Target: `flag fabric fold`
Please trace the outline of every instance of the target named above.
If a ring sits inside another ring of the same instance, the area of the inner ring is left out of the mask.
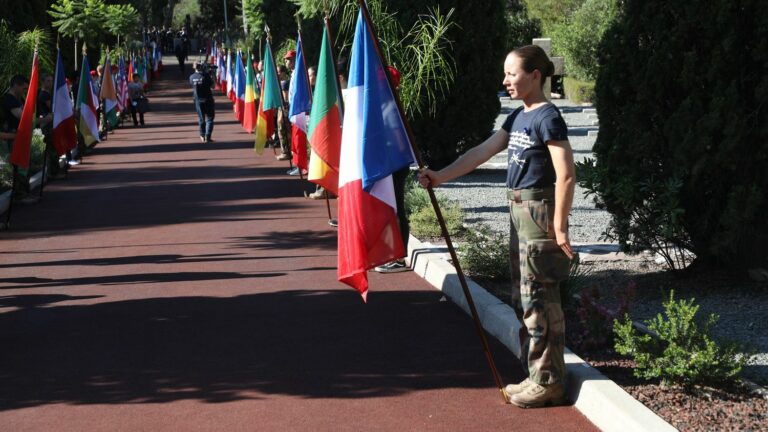
[[[234,109],[235,117],[241,125],[243,125],[244,115],[244,110],[246,86],[246,76],[242,60],[242,55],[238,51],[235,62],[235,80],[234,84],[235,94]]]
[[[299,34],[296,44],[296,49],[295,68],[292,74],[289,95],[289,118],[292,125],[292,134],[291,145],[293,157],[293,163],[300,169],[304,171],[308,170],[307,136],[312,100],[310,84],[308,80],[308,73],[302,50],[301,36]]]
[[[9,162],[18,167],[23,169],[27,169],[30,163],[31,143],[37,102],[39,69],[37,52],[35,52],[33,58],[31,74],[27,93],[18,127],[9,159]]]
[[[312,156],[309,161],[308,180],[320,185],[338,196],[339,178],[339,162],[342,130],[341,125],[341,115],[337,84],[335,64],[333,60],[332,49],[326,27],[323,34],[317,72],[317,79],[313,98],[308,131],[308,137],[312,150]]]
[[[57,59],[53,91],[52,108],[53,113],[52,134],[52,140],[54,148],[59,156],[64,155],[66,152],[75,148],[77,144],[77,135],[74,117],[73,103],[66,84],[64,68],[60,52],[57,52]]]
[[[227,68],[227,96],[232,103],[236,101],[234,84],[235,76],[235,67],[234,69],[235,60],[230,49],[230,54],[228,59]]]
[[[105,119],[109,126],[116,127],[118,120],[118,108],[116,87],[112,75],[109,55],[107,53],[103,71],[103,75],[99,97],[104,100],[104,107]]]
[[[225,78],[226,80],[225,58],[224,54],[220,51],[217,64],[217,82],[219,90],[222,91],[226,88],[226,83]]]
[[[256,127],[257,113],[256,102],[257,104],[255,76],[251,60],[249,54],[246,63],[246,77],[245,81],[244,110],[242,124],[244,128],[248,133],[252,133]]]
[[[338,280],[355,288],[366,300],[368,289],[367,270],[405,255],[398,225],[392,173],[413,163],[414,157],[408,137],[381,60],[376,52],[370,28],[360,10],[358,16],[352,50],[342,135],[339,180]]]
[[[271,50],[270,44],[268,42],[265,48],[265,56],[263,62],[263,78],[261,92],[261,96],[259,100],[259,109],[257,117],[256,131],[254,151],[258,154],[262,154],[267,139],[273,135],[275,130],[275,121],[278,109],[282,109],[282,101],[280,85],[277,75]]]
[[[90,69],[89,63],[86,55],[84,55],[81,69],[81,73],[76,105],[80,113],[79,123],[80,133],[83,137],[86,146],[89,146],[99,141],[99,130],[96,110],[98,101],[94,104],[96,96],[93,90],[92,81],[89,73]]]

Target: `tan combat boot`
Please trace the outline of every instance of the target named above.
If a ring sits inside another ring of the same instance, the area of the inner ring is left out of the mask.
[[[564,388],[562,384],[541,385],[536,383],[531,382],[531,385],[526,386],[521,392],[512,395],[510,399],[510,403],[522,408],[530,408],[541,407],[547,405],[559,405],[564,403]]]
[[[519,384],[510,384],[505,387],[504,391],[507,396],[511,398],[513,395],[521,392],[530,385],[534,383],[529,379],[531,378],[527,378]]]

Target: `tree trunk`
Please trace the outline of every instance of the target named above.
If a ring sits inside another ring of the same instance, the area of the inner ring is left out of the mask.
[[[172,24],[172,22],[174,11],[175,6],[178,2],[178,0],[168,0],[167,4],[167,8],[165,12],[164,21],[164,25],[166,28],[170,28]]]
[[[78,40],[77,36],[74,36],[74,48],[75,46],[74,55],[74,70],[78,72]]]

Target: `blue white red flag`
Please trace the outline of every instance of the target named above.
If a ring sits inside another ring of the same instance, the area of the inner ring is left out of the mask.
[[[302,47],[300,34],[297,39],[296,46],[295,68],[292,74],[291,79],[288,98],[289,102],[289,118],[292,125],[292,136],[291,143],[293,158],[293,163],[302,170],[307,170],[309,161],[307,151],[307,134],[310,116],[312,95],[308,77],[308,73]]]
[[[398,225],[392,173],[410,165],[415,161],[411,145],[381,61],[376,51],[371,33],[361,11],[358,16],[352,50],[342,135],[339,181],[338,279],[356,289],[366,299],[368,289],[367,270],[406,255]]]
[[[77,142],[77,135],[74,116],[73,102],[70,95],[65,79],[64,66],[61,57],[60,52],[57,52],[57,58],[52,108],[53,108],[53,145],[58,155],[62,155],[76,146]]]
[[[238,52],[235,61],[235,73],[233,86],[235,93],[234,110],[235,116],[242,126],[243,123],[244,115],[244,109],[246,85],[246,75],[243,65],[241,52]]]

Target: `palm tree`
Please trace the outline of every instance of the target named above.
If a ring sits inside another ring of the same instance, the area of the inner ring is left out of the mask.
[[[53,4],[48,12],[54,20],[52,23],[54,27],[57,27],[59,32],[63,34],[74,38],[75,54],[75,63],[74,67],[76,71],[78,67],[77,49],[79,40],[88,40],[94,38],[103,31],[103,24],[106,18],[106,6],[103,0],[59,0]]]

